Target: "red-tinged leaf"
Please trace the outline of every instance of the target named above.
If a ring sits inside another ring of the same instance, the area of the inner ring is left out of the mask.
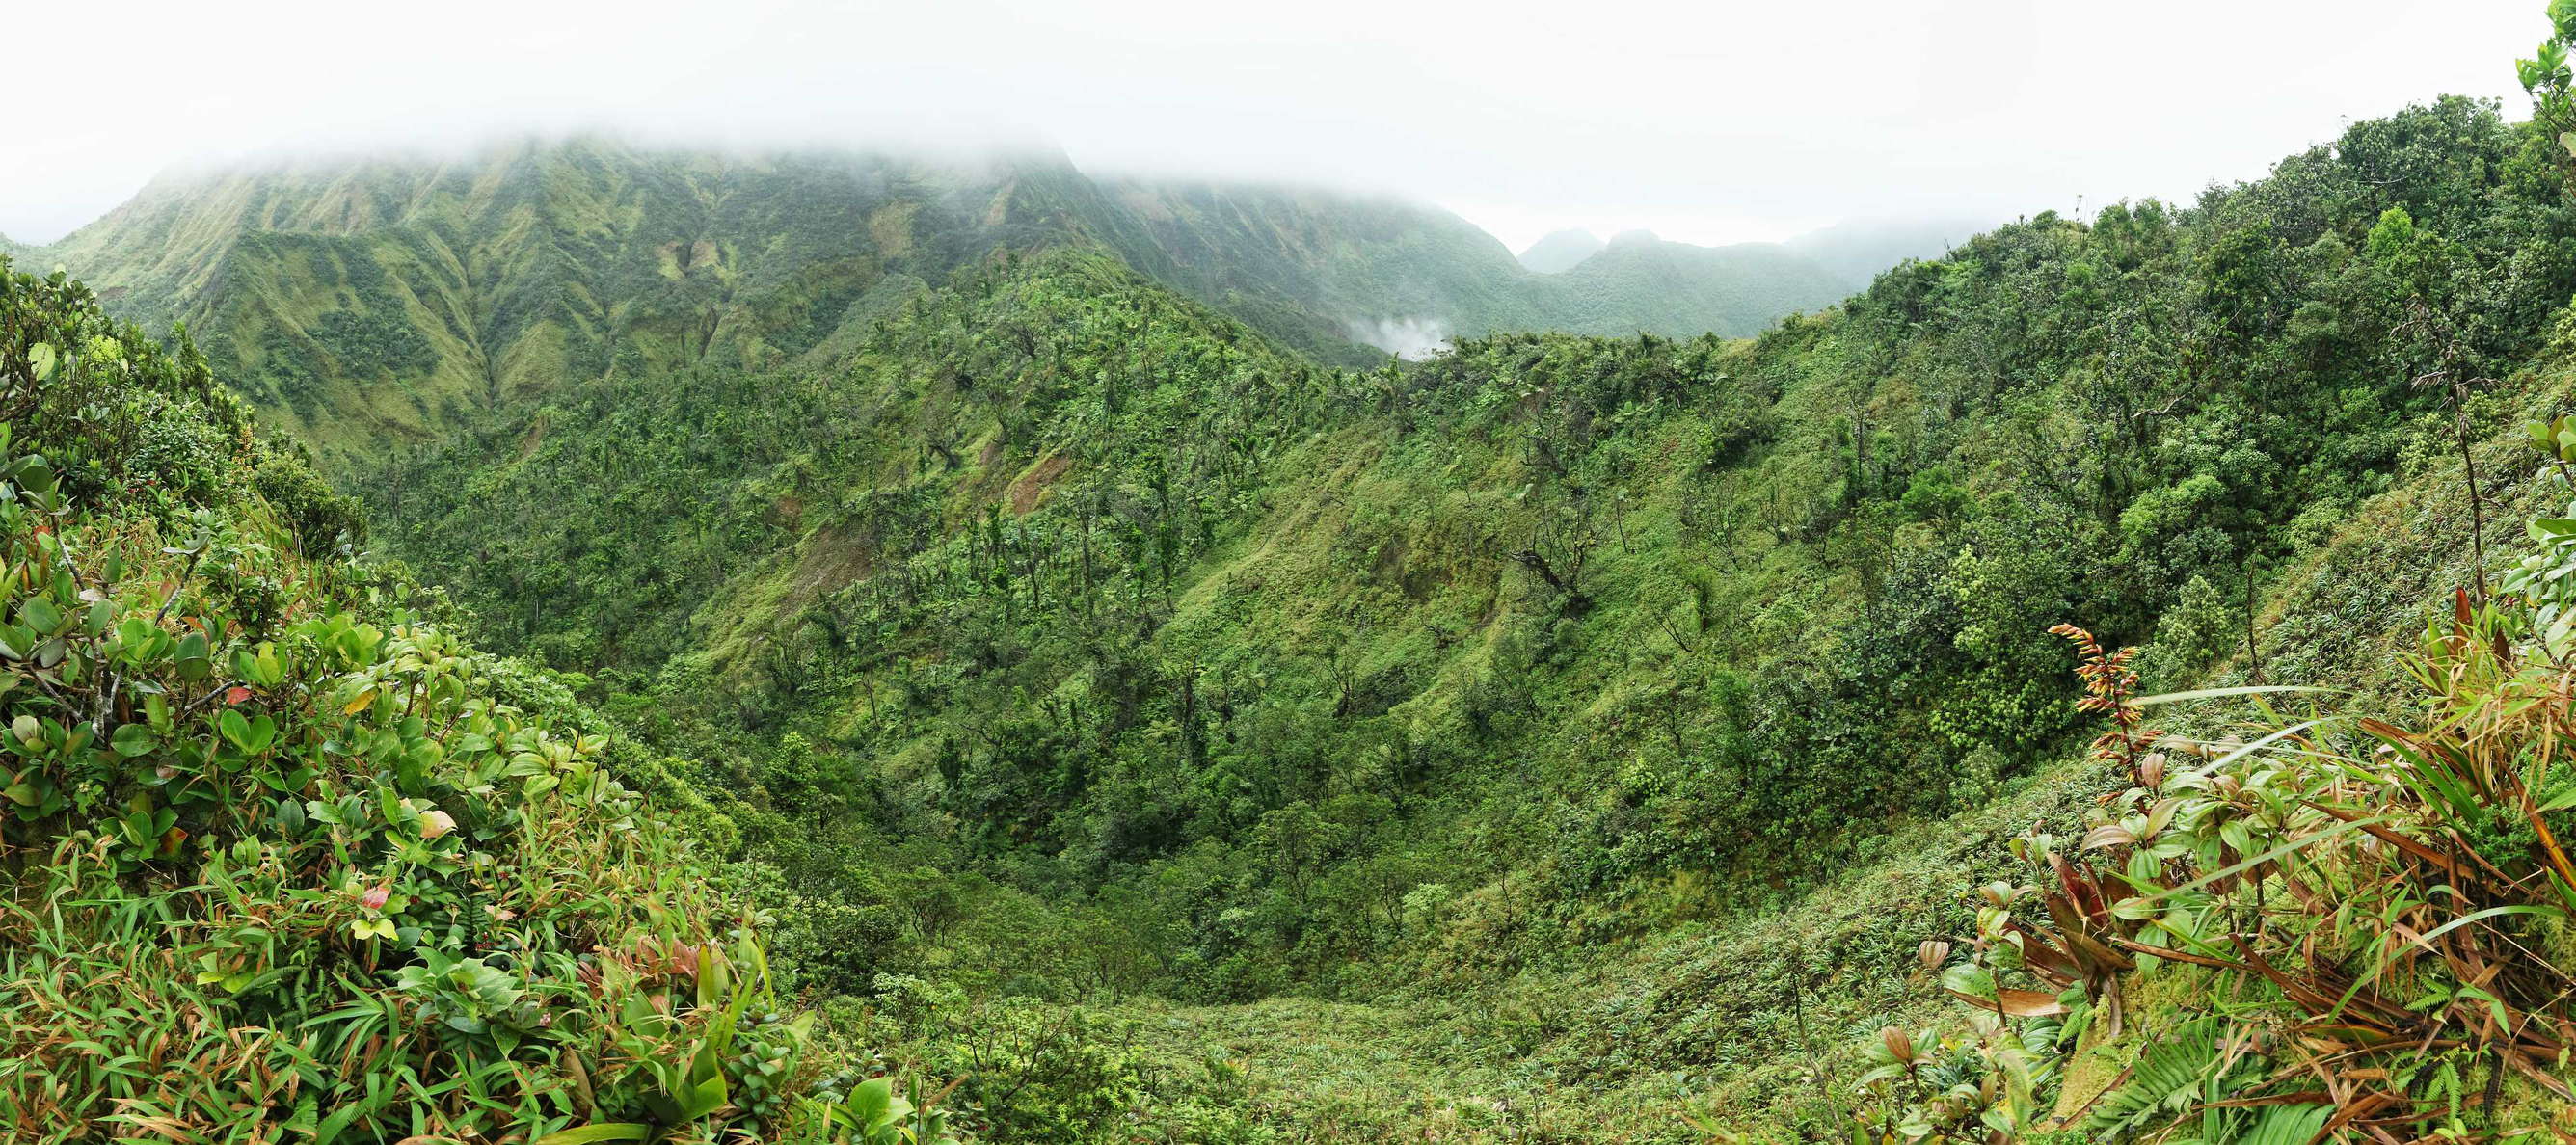
[[[2067,1009],[2056,996],[2035,991],[2019,989],[2002,989],[1998,991],[1999,999],[1988,999],[1953,989],[1948,991],[1971,1006],[1990,1011],[2000,1008],[2004,1014],[2014,1017],[2037,1017],[2063,1015]]]
[[[2125,826],[2113,822],[2094,828],[2085,835],[2079,849],[2088,850],[2135,844],[2139,841],[2137,836]]]

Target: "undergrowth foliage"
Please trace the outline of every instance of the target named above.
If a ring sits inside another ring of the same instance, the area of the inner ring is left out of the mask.
[[[2139,698],[2129,649],[2109,653],[2071,624],[2051,629],[2078,645],[2087,693],[2080,706],[2112,722],[2094,752],[2124,765],[2125,778],[2077,840],[2032,833],[2011,844],[2036,877],[1979,888],[1976,935],[1955,962],[1950,942],[1926,942],[1922,958],[1974,1012],[1966,1035],[1886,1029],[1854,1115],[1854,1140],[2007,1140],[2067,1129],[2124,1140],[2294,1142],[2333,1139],[2563,1140],[2576,1124],[2566,1070],[2576,1039],[2576,943],[2570,943],[2576,876],[2560,840],[2576,822],[2576,772],[2566,748],[2576,711],[2576,519],[2540,519],[2530,529],[2541,550],[2515,570],[2494,602],[2459,588],[2406,664],[2421,704],[2414,721],[2321,712],[2291,721],[2267,701],[2305,688],[2247,687]],[[2241,736],[2199,741],[2142,729],[2149,705],[2251,696],[2258,718]],[[2130,982],[2176,977],[2202,1002],[2150,1029],[2123,1031],[2122,995]],[[2109,1084],[2067,1085],[2068,1063],[2102,1053],[2124,1064]]]
[[[803,1020],[781,1014],[752,918],[720,897],[689,842],[602,768],[604,739],[495,700],[496,663],[385,603],[403,594],[383,573],[332,554],[357,521],[293,453],[262,443],[183,340],[169,350],[102,318],[78,285],[0,269],[0,494],[0,1053],[0,1121],[11,1140],[490,1140],[735,1139],[798,1132],[883,1143],[938,1126],[894,1112],[890,1083],[860,1084],[830,1109],[795,1104],[820,1071]]]

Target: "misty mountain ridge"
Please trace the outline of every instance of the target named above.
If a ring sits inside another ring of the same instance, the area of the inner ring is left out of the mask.
[[[1544,274],[1560,273],[1573,267],[1600,250],[1605,244],[1588,230],[1575,228],[1556,231],[1544,236],[1522,251],[1518,257],[1522,265],[1532,271]]]
[[[1868,219],[1847,220],[1790,238],[1782,245],[1861,288],[1878,274],[1909,259],[1936,260],[1969,239],[2002,223],[2003,219],[1956,214],[1916,218]]]
[[[576,378],[708,362],[762,363],[833,351],[907,293],[995,252],[1088,243],[1322,361],[1347,365],[1426,353],[1451,340],[1511,328],[1579,333],[1749,336],[1780,316],[1833,303],[1855,284],[1779,247],[1640,249],[1554,274],[1533,273],[1493,236],[1446,209],[1389,196],[1272,184],[1091,176],[1043,147],[970,158],[811,148],[763,152],[643,145],[589,135],[511,140],[464,151],[269,159],[169,172],[109,214],[44,248],[20,248],[21,261],[62,262],[122,314],[156,327],[182,321],[209,333],[208,351],[277,418],[327,450],[438,436],[477,406],[520,399]],[[1611,246],[1632,248],[1657,241],[1625,234]]]
[[[1712,247],[1683,243],[1667,244],[1690,250],[1733,250],[1743,253],[1770,247],[1770,257],[1791,256],[1840,281],[1848,292],[1863,289],[1874,276],[1909,259],[1936,259],[1968,237],[1989,228],[1991,221],[1937,220],[1862,220],[1839,223],[1775,243],[1733,243]],[[1582,227],[1551,232],[1524,249],[1517,258],[1523,267],[1539,274],[1563,274],[1580,266],[1604,250],[1650,248],[1667,242],[1651,229],[1637,228],[1619,232],[1606,242]]]

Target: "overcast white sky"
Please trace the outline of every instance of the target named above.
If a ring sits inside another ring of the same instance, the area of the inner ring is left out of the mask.
[[[0,6],[17,108],[0,148],[0,234],[46,242],[122,201],[164,166],[275,150],[459,142],[501,133],[599,128],[747,142],[1050,139],[1087,170],[1268,177],[1399,192],[1457,209],[1516,248],[1555,227],[1640,228],[1699,243],[1781,238],[1844,218],[1963,214],[1995,218],[2143,195],[2187,197],[2210,181],[2257,177],[2278,156],[2338,134],[2341,125],[2445,92],[2502,97],[2511,115],[2526,113],[2510,65],[2545,33],[2541,0],[2176,0],[2147,4],[2059,0],[1717,0],[1699,3],[1358,0],[924,0],[903,4],[749,0],[681,7],[620,0],[460,0],[438,3],[125,1]]]

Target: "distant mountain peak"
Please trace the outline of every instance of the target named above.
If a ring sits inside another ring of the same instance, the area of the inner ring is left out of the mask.
[[[1579,228],[1569,228],[1553,232],[1537,240],[1517,256],[1522,266],[1536,273],[1547,274],[1559,273],[1572,268],[1603,248],[1604,243],[1589,231]]]
[[[1878,274],[1910,258],[1937,259],[1969,237],[1988,230],[2002,220],[1969,215],[1942,215],[1911,218],[1848,220],[1792,238],[1785,245],[1826,268],[1854,290],[1865,289]]]

